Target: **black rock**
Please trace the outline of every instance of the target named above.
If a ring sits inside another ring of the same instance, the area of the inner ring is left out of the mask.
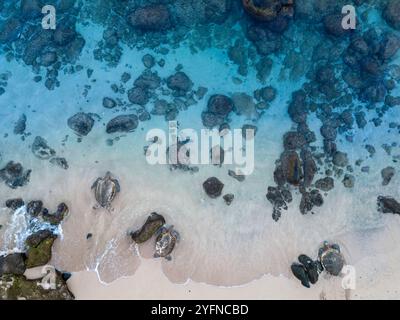
[[[389,0],[384,10],[383,15],[386,21],[389,25],[395,29],[400,30],[400,2],[397,0]]]
[[[182,96],[192,89],[193,85],[193,84],[189,77],[183,72],[177,72],[177,73],[171,76],[167,79],[167,87],[174,91],[177,96]]]
[[[9,274],[20,275],[24,274],[25,270],[26,270],[25,261],[26,258],[24,253],[15,253],[4,256],[0,256],[0,277],[4,274]]]
[[[26,128],[26,124],[27,118],[25,114],[22,114],[16,123],[14,127],[14,134],[19,135],[23,134],[25,132]]]
[[[149,97],[148,90],[137,86],[135,87],[134,87],[128,91],[128,98],[131,103],[143,106],[146,105],[149,100]]]
[[[391,197],[379,196],[377,200],[378,206],[378,210],[383,213],[387,213],[400,214],[400,204],[398,201]]]
[[[15,163],[11,161],[4,168],[0,170],[0,177],[10,188],[15,189],[18,187],[21,187],[27,184],[29,181],[31,170],[24,170],[24,169],[20,163]]]
[[[327,192],[333,189],[334,187],[334,179],[330,177],[326,177],[320,179],[315,182],[315,187],[325,192]]]
[[[233,110],[233,100],[228,97],[223,95],[217,94],[219,95],[215,95],[211,96],[208,102],[207,109],[208,107],[208,112],[210,112],[219,116],[225,117],[226,116]]]
[[[285,150],[292,150],[301,149],[307,142],[302,134],[292,131],[293,132],[288,132],[284,134],[283,141]]]
[[[382,180],[383,178],[382,185],[384,186],[388,185],[395,174],[395,168],[391,167],[387,167],[381,170],[381,172]]]
[[[230,203],[232,203],[234,199],[234,195],[232,194],[227,194],[223,196],[223,198],[225,202],[228,206],[232,204]]]
[[[129,15],[128,20],[131,26],[135,28],[140,29],[144,31],[161,31],[166,30],[172,27],[171,17],[167,6],[161,4],[159,5],[150,5],[143,7],[139,7],[133,12]]]
[[[68,119],[68,126],[73,130],[79,135],[86,136],[92,129],[94,125],[94,120],[90,115],[86,113],[80,112]]]
[[[128,115],[121,115],[116,117],[109,121],[106,128],[106,132],[110,134],[110,133],[123,132],[130,132],[136,129],[139,123],[138,118],[135,114],[132,114]]]
[[[36,217],[42,212],[43,206],[43,202],[39,200],[35,201],[30,201],[27,205],[27,213],[32,216],[35,217]]]
[[[103,99],[103,107],[108,109],[112,109],[112,108],[116,107],[117,104],[115,100],[111,98],[107,97],[106,97],[104,98]]]
[[[24,206],[25,204],[23,200],[24,199],[18,198],[16,199],[11,199],[7,200],[5,204],[7,208],[9,208],[13,210],[17,210],[19,208]]]
[[[206,192],[208,196],[212,198],[216,198],[220,196],[224,187],[224,185],[220,180],[215,177],[210,177],[212,178],[207,179],[203,184],[204,191]]]
[[[309,257],[306,255],[303,254],[298,257],[298,261],[305,267],[307,274],[309,281],[310,279],[311,284],[315,284],[318,280],[318,264]]]
[[[155,64],[155,59],[152,55],[148,54],[146,54],[142,57],[142,61],[145,67],[148,68],[152,68]]]
[[[295,277],[301,281],[301,282],[304,287],[310,288],[310,281],[307,275],[307,271],[305,267],[301,264],[297,263],[293,263],[291,266],[291,270]]]

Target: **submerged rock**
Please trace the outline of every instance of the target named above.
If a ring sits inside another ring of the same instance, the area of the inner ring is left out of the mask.
[[[131,26],[145,31],[163,31],[168,29],[172,27],[170,15],[168,8],[164,5],[151,5],[143,7],[137,9],[129,15],[128,19]]]
[[[10,188],[15,189],[18,187],[21,187],[27,184],[29,181],[31,170],[24,170],[24,169],[20,163],[15,163],[11,161],[4,168],[0,170],[0,177]]]
[[[39,136],[37,136],[34,141],[32,145],[32,151],[35,156],[40,159],[45,160],[49,159],[55,155],[57,153],[52,148],[48,146],[47,141],[43,138]]]
[[[68,119],[68,126],[79,135],[84,136],[88,135],[89,133],[92,129],[94,125],[94,120],[90,115],[86,113],[80,112]]]
[[[25,132],[26,128],[26,126],[27,118],[25,114],[22,114],[16,123],[13,130],[14,134],[19,135],[23,134]]]
[[[111,109],[117,106],[117,104],[115,100],[111,98],[107,97],[106,97],[104,98],[103,99],[103,103],[102,103],[104,108]]]
[[[383,181],[382,180],[382,185],[384,186],[388,185],[394,176],[396,171],[395,172],[395,168],[391,167],[387,167],[383,169],[382,168],[381,174]]]
[[[59,167],[65,170],[67,170],[69,167],[67,160],[64,158],[59,157],[55,157],[50,160],[50,163]]]
[[[243,182],[245,179],[245,175],[242,175],[236,174],[236,172],[232,170],[229,170],[228,173],[228,175],[240,182]]]
[[[116,117],[109,121],[106,128],[106,132],[110,134],[110,133],[123,132],[130,132],[136,129],[139,123],[138,118],[135,114],[132,114],[128,115],[121,115]]]
[[[224,187],[224,185],[220,180],[215,177],[210,177],[212,178],[208,178],[203,184],[203,188],[207,195],[211,198],[217,198],[222,195],[221,194]]]
[[[400,30],[400,2],[397,0],[389,0],[384,10],[383,15],[386,21],[389,25],[395,29]]]
[[[187,92],[191,90],[193,86],[193,84],[189,77],[183,72],[177,72],[177,73],[167,78],[167,84],[168,88],[169,88],[175,92],[175,95],[180,96],[184,96]]]
[[[315,182],[315,187],[325,192],[327,192],[333,189],[334,187],[334,179],[330,177],[326,177],[320,179]]]
[[[163,216],[153,212],[147,219],[143,226],[138,230],[129,234],[134,242],[139,244],[143,243],[147,241],[152,238],[160,228],[165,224],[165,220]]]
[[[281,162],[283,173],[285,178],[288,183],[296,186],[300,184],[300,182],[303,177],[303,175],[301,163],[300,159],[297,153],[293,151],[287,151],[281,154]]]
[[[227,194],[223,196],[223,198],[225,202],[228,206],[230,206],[234,199],[234,195],[232,194]]]
[[[379,211],[383,213],[387,213],[400,214],[400,204],[398,201],[391,197],[379,196],[377,200],[378,208]]]

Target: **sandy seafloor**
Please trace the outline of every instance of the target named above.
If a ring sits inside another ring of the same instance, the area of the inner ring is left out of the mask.
[[[87,78],[85,69],[72,75],[60,75],[61,87],[51,92],[35,82],[30,68],[14,62],[8,63],[0,56],[0,70],[12,72],[6,92],[0,99],[0,131],[1,167],[12,159],[32,170],[30,184],[14,191],[0,184],[1,203],[10,198],[22,197],[27,200],[42,199],[47,206],[54,209],[61,202],[68,203],[70,214],[62,224],[62,233],[54,245],[52,262],[58,269],[74,272],[69,282],[71,289],[78,299],[104,298],[108,299],[221,298],[245,299],[250,298],[303,299],[345,299],[339,278],[322,276],[320,281],[310,289],[303,288],[290,272],[290,265],[302,252],[315,258],[321,241],[330,240],[340,244],[348,264],[354,266],[357,274],[357,288],[346,296],[353,299],[382,298],[400,298],[400,249],[400,216],[379,214],[376,209],[376,199],[378,195],[399,197],[400,174],[395,175],[388,187],[381,186],[380,169],[389,165],[399,168],[379,145],[398,141],[398,131],[388,131],[388,123],[399,118],[399,109],[393,108],[384,115],[382,127],[376,128],[369,122],[366,128],[355,132],[353,144],[338,138],[339,149],[348,153],[351,163],[360,158],[370,167],[370,174],[355,171],[356,181],[353,189],[346,189],[338,180],[321,208],[314,210],[315,214],[301,215],[298,209],[300,198],[298,194],[277,223],[271,218],[272,206],[265,197],[268,185],[273,185],[273,170],[283,148],[281,137],[292,125],[287,113],[287,105],[293,91],[300,88],[303,82],[280,81],[276,62],[267,83],[278,89],[278,97],[257,123],[254,173],[241,183],[227,175],[229,167],[201,166],[197,174],[169,170],[167,166],[149,166],[144,156],[145,134],[151,128],[168,129],[164,117],[153,116],[151,121],[141,122],[136,131],[123,136],[108,147],[104,124],[114,116],[114,111],[102,108],[102,97],[114,95],[110,88],[111,83],[118,83],[123,72],[130,71],[134,80],[144,69],[141,59],[144,53],[125,48],[122,60],[117,68],[108,68],[92,59],[92,50],[102,33],[93,26],[79,28],[87,42],[79,63],[94,70],[95,84]],[[227,60],[226,53],[214,48],[192,55],[188,49],[182,47],[163,57],[166,61],[165,68],[155,67],[161,77],[170,76],[179,62],[196,86],[208,87],[206,98],[179,114],[178,119],[181,128],[202,129],[201,114],[210,95],[216,93],[252,92],[261,86],[252,70],[241,85],[232,83],[236,68]],[[180,232],[182,239],[174,252],[172,262],[153,260],[149,245],[136,249],[126,232],[140,226],[148,214],[154,211],[163,214]],[[90,188],[94,180],[109,170],[119,179],[122,191],[113,203],[113,213],[92,209],[95,201]],[[35,136],[42,136],[57,153],[68,160],[70,168],[66,171],[34,157],[29,148]],[[103,118],[95,124],[91,133],[78,144],[77,137],[67,126],[67,118],[80,111],[97,113]],[[204,192],[201,184],[210,176],[217,176],[225,185],[224,192],[236,194],[232,206],[227,206],[222,199],[210,200]],[[12,249],[14,244],[6,235],[24,231],[22,225],[10,225],[10,216],[4,208],[0,214],[0,221],[5,227],[0,230],[1,250]],[[23,112],[27,115],[27,131],[33,134],[24,141],[12,134],[13,124]],[[252,121],[234,115],[230,128],[238,128]],[[370,159],[364,147],[368,143],[376,146],[376,155]],[[309,126],[319,135],[319,119],[314,119]],[[87,83],[93,86],[85,99],[82,94]],[[93,239],[86,240],[87,233],[93,233]],[[317,146],[322,147],[322,139],[318,136]],[[400,154],[399,145],[391,153]],[[69,140],[61,144],[67,134]]]

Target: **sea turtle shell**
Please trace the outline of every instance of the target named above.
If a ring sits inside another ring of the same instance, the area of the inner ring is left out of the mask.
[[[174,230],[171,226],[170,228],[163,228],[159,234],[156,239],[155,252],[155,257],[163,257],[169,260],[171,260],[170,255],[174,249],[177,241],[179,240],[179,236],[178,232]]]
[[[338,245],[329,245],[325,243],[324,247],[320,248],[319,253],[319,258],[322,265],[325,270],[329,273],[335,276],[337,276],[340,274],[343,267],[345,263],[345,261],[343,256]]]
[[[112,177],[111,173],[107,172],[107,174],[103,178],[99,178],[94,182],[93,187],[96,200],[101,207],[106,208],[110,208],[111,202],[114,200],[117,193],[120,192],[120,186],[118,181]]]

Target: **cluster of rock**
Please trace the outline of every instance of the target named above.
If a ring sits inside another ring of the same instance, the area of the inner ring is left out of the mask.
[[[50,147],[45,139],[39,136],[37,136],[33,141],[31,149],[34,156],[41,160],[47,160],[52,164],[57,166],[65,170],[67,170],[69,167],[67,160],[63,157],[59,157],[56,155],[56,151]]]
[[[378,211],[385,213],[399,214],[400,216],[400,203],[395,199],[391,197],[383,196],[379,196],[377,199]]]
[[[224,188],[224,185],[218,178],[214,177],[209,177],[203,184],[203,188],[205,192],[210,198],[215,199],[220,197]],[[223,196],[223,198],[225,202],[228,206],[233,202],[234,198],[234,194],[230,193],[228,193]],[[229,175],[233,177],[239,181],[243,181],[244,180],[244,176],[238,175],[237,176],[235,172],[229,170]]]
[[[30,178],[31,170],[25,170],[22,165],[23,164],[12,162],[14,161],[9,161],[6,166],[0,170],[0,179],[9,187],[13,189],[24,186],[28,183]]]
[[[0,21],[0,45],[6,53],[8,59],[16,58],[21,60],[26,64],[33,67],[33,70],[38,73],[43,66],[47,71],[45,85],[50,91],[59,85],[58,74],[64,64],[74,63],[79,56],[85,44],[85,40],[76,30],[76,18],[79,11],[75,0],[69,1],[63,1],[55,3],[57,12],[57,26],[55,30],[42,28],[42,15],[42,1],[36,0],[24,0],[19,2],[6,1],[1,10],[3,20]]]
[[[25,239],[25,250],[21,252],[16,252],[0,256],[0,298],[14,300],[18,299],[39,300],[70,300],[75,298],[69,290],[66,283],[70,276],[69,273],[61,272],[54,269],[54,287],[49,287],[45,284],[41,283],[39,279],[32,280],[28,279],[24,276],[26,269],[40,267],[45,267],[51,261],[53,243],[58,237],[56,230],[57,225],[60,224],[68,212],[68,207],[63,203],[59,205],[56,212],[52,214],[43,206],[43,201],[37,200],[28,202],[26,205],[22,199],[11,199],[6,201],[6,206],[15,212],[25,206],[30,228],[30,233]],[[46,273],[41,276],[45,277]]]
[[[294,262],[291,266],[291,270],[295,277],[300,280],[301,284],[305,287],[310,288],[310,284],[316,284],[319,278],[319,274],[325,270],[329,274],[334,276],[338,276],[343,268],[345,261],[343,256],[340,250],[340,246],[336,244],[331,244],[325,241],[323,245],[318,252],[318,260],[314,261],[308,256],[303,254],[298,257],[298,262]]]
[[[169,262],[172,258],[171,254],[175,248],[176,244],[180,239],[179,233],[171,226],[167,226],[165,220],[163,216],[154,212],[146,219],[146,220],[142,227],[134,232],[130,232],[130,235],[133,241],[137,244],[142,244],[146,242],[155,237],[155,249],[154,258],[166,258]]]

